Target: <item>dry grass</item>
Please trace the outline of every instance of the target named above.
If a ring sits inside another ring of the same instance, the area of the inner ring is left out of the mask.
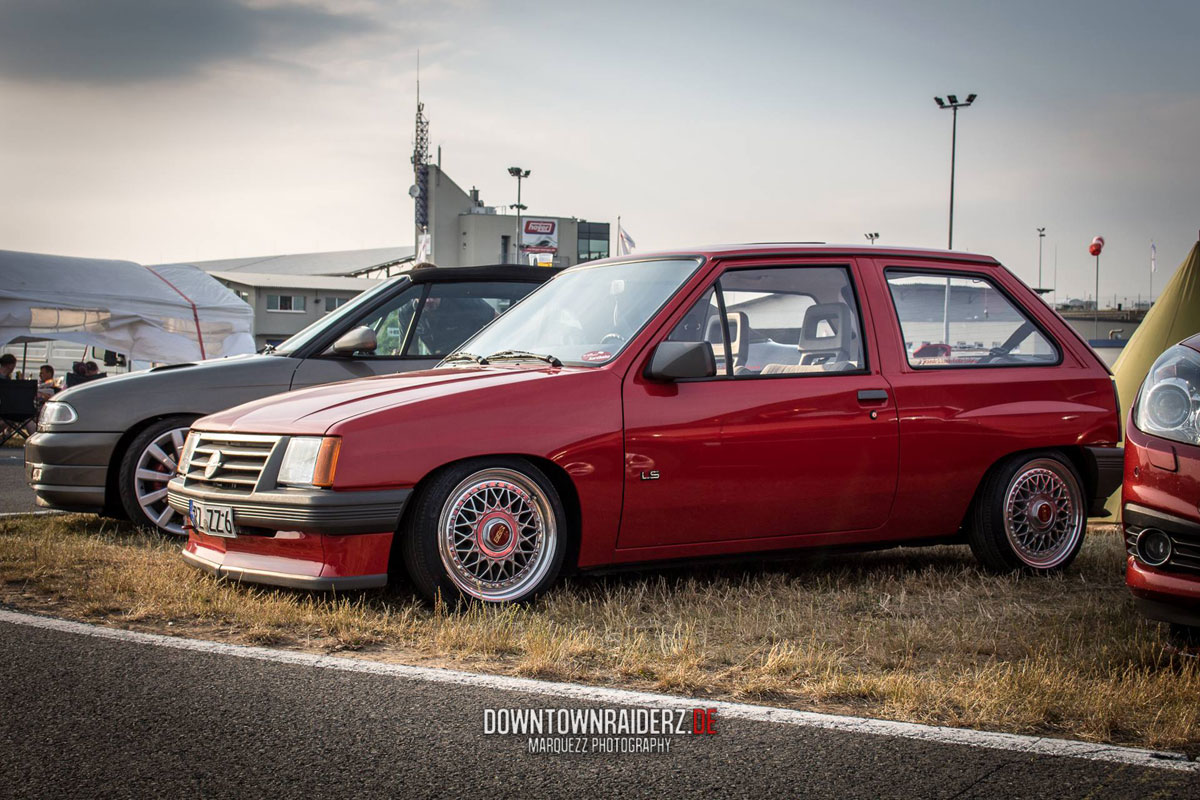
[[[1050,579],[987,575],[977,570],[967,548],[948,547],[815,557],[795,562],[571,579],[529,608],[473,608],[457,613],[419,603],[405,585],[379,592],[333,597],[220,583],[184,565],[171,542],[93,518],[74,516],[0,520],[0,600],[13,606],[124,627],[320,651],[358,650],[363,657],[711,696],[916,721],[1200,751],[1200,664],[1165,651],[1162,629],[1137,617],[1122,581],[1122,545],[1112,528],[1094,530],[1076,565],[1065,575]]]

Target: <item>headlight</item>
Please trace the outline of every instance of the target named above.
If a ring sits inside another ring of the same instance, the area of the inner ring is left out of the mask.
[[[332,486],[341,440],[337,437],[294,437],[289,440],[281,465],[277,481],[281,484],[306,486],[327,487]]]
[[[1190,444],[1200,444],[1200,354],[1186,347],[1177,345],[1164,352],[1156,361],[1150,370],[1138,396],[1135,423],[1140,430],[1164,438]]]
[[[78,415],[74,408],[66,402],[52,400],[45,403],[39,418],[39,425],[60,425],[72,423],[78,420]]]
[[[193,431],[189,431],[181,454],[177,466],[177,474],[183,475],[187,472],[200,436]]]

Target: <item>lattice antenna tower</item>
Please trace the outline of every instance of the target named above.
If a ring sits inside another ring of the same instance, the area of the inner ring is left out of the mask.
[[[418,52],[417,79],[417,108],[415,118],[414,150],[411,159],[414,171],[414,185],[411,193],[414,199],[415,224],[418,231],[424,231],[428,226],[428,166],[430,162],[429,151],[429,122],[424,113],[424,104],[420,101],[419,56]]]

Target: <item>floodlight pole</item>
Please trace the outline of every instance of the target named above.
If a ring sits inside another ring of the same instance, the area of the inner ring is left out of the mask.
[[[945,101],[940,97],[935,97],[935,101],[940,109],[950,109],[952,113],[952,143],[950,189],[949,216],[948,249],[953,249],[953,228],[956,156],[956,144],[957,112],[959,108],[967,108],[976,100],[977,94],[969,94],[965,100],[960,102],[956,95],[950,94]]]
[[[1040,294],[1043,287],[1042,281],[1043,277],[1042,267],[1043,261],[1043,242],[1045,235],[1045,226],[1037,228],[1039,240],[1038,280],[1038,293]]]
[[[520,258],[522,250],[521,244],[523,239],[522,217],[522,213],[525,208],[521,201],[521,184],[522,180],[530,176],[531,170],[518,167],[510,167],[507,172],[517,179],[518,186],[517,193],[517,202],[514,207],[517,212],[517,229],[515,243],[516,251],[516,263],[520,263]]]

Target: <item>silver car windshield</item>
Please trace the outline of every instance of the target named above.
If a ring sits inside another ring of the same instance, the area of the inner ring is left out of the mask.
[[[406,284],[411,280],[405,275],[401,275],[361,293],[331,312],[321,317],[274,348],[272,352],[281,355],[288,355],[307,345],[375,301],[382,295],[396,290],[402,283]]]
[[[550,280],[461,346],[460,351],[483,357],[518,358],[534,354],[556,359],[564,364],[579,366],[599,366],[615,357],[696,270],[701,262],[695,259],[664,259],[575,267]]]

